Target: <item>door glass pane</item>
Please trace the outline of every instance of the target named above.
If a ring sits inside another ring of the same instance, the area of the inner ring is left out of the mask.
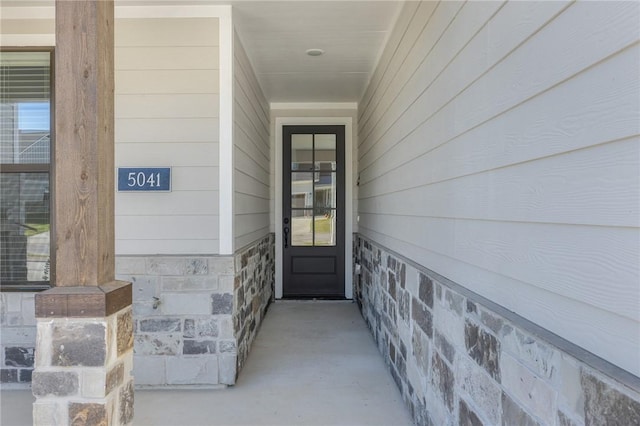
[[[313,208],[313,185],[314,173],[309,173],[293,172],[291,175],[291,208]]]
[[[323,209],[330,208],[336,208],[336,179],[337,177],[335,172],[316,172],[315,174],[314,201],[314,206],[319,213],[323,214]]]
[[[0,248],[0,265],[0,282],[15,281],[49,281],[50,231],[49,194],[49,173],[5,173],[0,180]]]
[[[293,134],[291,137],[291,171],[302,170],[313,170],[313,135],[309,134]]]
[[[291,223],[291,246],[313,246],[313,209],[302,209],[300,210],[292,210],[291,215],[292,218]]]
[[[335,171],[336,155],[336,134],[315,134],[315,159],[316,165],[324,163],[329,165],[323,167],[332,167]]]
[[[320,212],[316,211],[316,215],[314,219],[315,233],[315,246],[336,246],[336,211],[333,209],[322,209]]]

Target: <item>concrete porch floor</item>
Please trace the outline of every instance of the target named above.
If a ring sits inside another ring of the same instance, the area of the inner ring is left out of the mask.
[[[399,392],[355,304],[350,302],[328,302],[278,301],[271,306],[236,385],[228,389],[214,390],[138,390],[135,395],[135,425],[173,426],[238,425],[374,425],[397,426],[413,424]],[[5,426],[30,425],[32,396],[29,391],[6,391],[1,392],[0,425]]]

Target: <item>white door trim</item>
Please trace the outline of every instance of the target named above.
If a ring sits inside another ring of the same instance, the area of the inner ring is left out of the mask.
[[[283,277],[282,262],[283,258],[282,223],[283,218],[282,205],[282,178],[283,166],[282,162],[283,154],[282,146],[283,126],[288,125],[345,125],[345,131],[345,297],[351,300],[353,296],[352,276],[353,224],[353,133],[351,117],[277,117],[275,121],[275,186],[274,190],[275,196],[275,226],[276,252],[275,263],[276,267],[275,282],[275,297],[280,300],[283,295]]]

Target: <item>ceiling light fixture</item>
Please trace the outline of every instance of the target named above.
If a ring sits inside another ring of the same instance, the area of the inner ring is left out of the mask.
[[[307,55],[315,57],[320,56],[324,54],[324,50],[316,48],[312,48],[312,49],[305,50]]]

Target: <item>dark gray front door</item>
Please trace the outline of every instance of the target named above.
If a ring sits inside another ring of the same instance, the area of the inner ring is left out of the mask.
[[[283,126],[283,133],[283,278],[283,297],[315,297],[344,298],[345,204],[344,186],[345,178],[345,126],[324,126]]]

